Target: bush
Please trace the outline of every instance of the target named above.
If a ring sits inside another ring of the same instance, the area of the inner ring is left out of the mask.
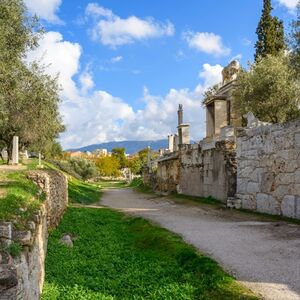
[[[98,173],[96,167],[95,163],[93,161],[81,158],[71,158],[69,162],[74,171],[82,177],[82,179],[86,180],[91,178],[97,176]]]

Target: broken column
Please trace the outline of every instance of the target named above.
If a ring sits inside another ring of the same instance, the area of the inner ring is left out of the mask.
[[[13,142],[12,157],[12,164],[18,164],[19,162],[19,138],[18,136],[14,136],[13,138]]]

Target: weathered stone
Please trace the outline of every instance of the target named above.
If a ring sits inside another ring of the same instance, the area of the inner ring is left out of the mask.
[[[0,264],[0,298],[2,299],[4,298],[1,298],[2,293],[4,290],[8,290],[18,285],[18,281],[16,268],[12,265],[10,264]]]
[[[1,224],[0,225],[0,239],[7,239],[11,240],[12,238],[12,223],[10,222],[5,222]]]
[[[13,240],[19,242],[21,245],[26,246],[30,246],[32,243],[32,236],[31,231],[14,231],[13,234]]]
[[[267,213],[276,215],[280,214],[280,212],[277,201],[271,196],[267,194],[263,194],[259,193],[256,198],[257,202],[257,211],[264,213]]]
[[[296,197],[293,195],[288,195],[284,197],[282,201],[281,206],[282,215],[286,217],[295,218],[296,214]]]
[[[73,242],[71,236],[67,234],[65,234],[60,240],[60,242],[68,247],[71,247],[69,248],[73,247]]]
[[[259,192],[259,184],[256,182],[249,182],[247,186],[247,192],[251,194],[255,194],[255,193]]]
[[[295,144],[297,148],[300,148],[300,133],[296,133],[295,136]]]

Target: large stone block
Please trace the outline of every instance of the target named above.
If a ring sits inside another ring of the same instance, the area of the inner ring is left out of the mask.
[[[296,197],[293,195],[286,195],[283,199],[281,205],[281,209],[282,215],[286,217],[295,218],[296,214]]]
[[[298,148],[300,148],[300,133],[296,133],[295,136],[295,146]]]
[[[280,213],[280,211],[278,203],[275,198],[274,199],[271,195],[260,193],[256,195],[257,207],[257,211],[264,213],[272,214],[275,215],[279,215]]]
[[[296,196],[295,202],[296,206],[296,209],[295,218],[300,219],[300,196]]]
[[[259,184],[256,182],[249,182],[247,186],[247,192],[251,194],[253,194],[258,193],[260,189],[259,188]]]

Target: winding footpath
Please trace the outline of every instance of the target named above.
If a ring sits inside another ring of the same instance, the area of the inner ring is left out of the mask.
[[[108,189],[104,193],[100,204],[151,220],[172,231],[181,235],[185,241],[193,245],[202,252],[213,258],[220,263],[224,269],[233,275],[243,284],[267,300],[300,300],[300,226],[281,222],[273,222],[254,216],[235,211],[227,210],[208,205],[186,204],[179,204],[170,198],[153,196],[136,192],[130,189]]]

